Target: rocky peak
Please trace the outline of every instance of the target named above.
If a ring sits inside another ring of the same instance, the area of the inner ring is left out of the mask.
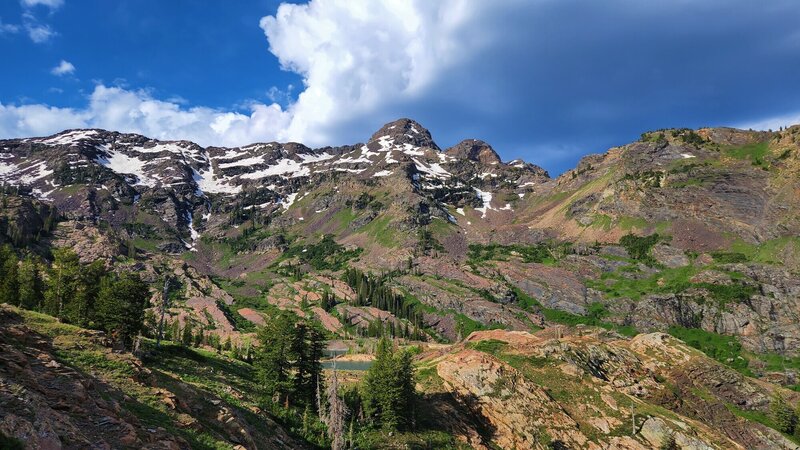
[[[549,173],[543,168],[539,166],[525,161],[521,159],[516,159],[507,163],[506,165],[512,167],[536,174],[538,176],[549,179],[550,177]]]
[[[450,156],[461,159],[465,159],[486,164],[500,164],[501,160],[499,156],[489,144],[481,140],[475,139],[466,139],[454,146],[447,149],[445,153]]]
[[[375,145],[379,145],[385,148],[390,141],[392,145],[399,147],[403,145],[408,144],[414,147],[428,147],[439,151],[439,148],[433,140],[430,132],[416,121],[406,118],[402,118],[386,124],[380,129],[372,135],[367,145],[371,148]]]

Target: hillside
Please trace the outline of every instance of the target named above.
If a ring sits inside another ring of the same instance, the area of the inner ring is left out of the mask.
[[[298,143],[259,143],[237,148],[202,147],[186,141],[169,142],[104,130],[69,130],[49,137],[0,141],[0,241],[22,260],[51,271],[54,249],[72,247],[83,265],[98,261],[110,273],[134,272],[152,288],[144,335],[154,336],[165,280],[169,289],[165,328],[175,342],[188,326],[201,350],[167,346],[152,367],[128,354],[113,353],[84,331],[4,306],[3,358],[23,367],[40,396],[32,400],[60,417],[47,426],[70,449],[103,436],[112,445],[233,445],[255,448],[313,445],[270,412],[253,422],[252,368],[207,351],[226,344],[238,352],[257,343],[256,331],[283,310],[324,328],[328,340],[354,353],[370,353],[376,339],[387,335],[424,351],[416,357],[418,390],[443,413],[424,419],[434,441],[445,431],[473,447],[536,448],[559,442],[569,448],[658,448],[665,434],[673,435],[679,448],[773,448],[796,445],[769,421],[775,394],[795,405],[800,348],[800,125],[772,133],[720,128],[658,130],[642,134],[641,140],[583,158],[576,168],[553,178],[542,168],[520,160],[504,162],[490,144],[473,138],[443,150],[421,124],[407,118],[386,124],[364,143],[313,149]],[[41,380],[60,370],[74,383],[91,384],[90,398],[117,398],[132,389],[148,400],[174,395],[188,403],[173,411],[151,411],[149,418],[137,405],[109,413],[107,404],[79,411],[59,410]],[[218,423],[221,413],[189,403],[210,393],[220,398],[248,436],[242,438]],[[110,367],[141,367],[155,382],[138,380],[135,372],[92,374],[98,362],[70,354],[74,338]],[[134,432],[109,435],[82,422],[104,414]],[[37,422],[32,415],[0,422],[0,431],[18,436]],[[209,366],[243,381],[226,393],[218,374],[184,372]],[[18,347],[49,356],[39,365]],[[515,414],[511,399],[528,404],[522,418]],[[641,416],[631,437],[630,404]],[[149,433],[150,420],[173,423]],[[6,372],[4,378],[21,384],[20,372]]]

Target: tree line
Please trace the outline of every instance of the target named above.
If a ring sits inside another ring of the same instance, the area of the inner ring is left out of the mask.
[[[9,245],[0,247],[0,302],[51,315],[66,323],[106,331],[113,339],[129,347],[132,340],[142,329],[145,309],[150,295],[148,286],[136,273],[128,272],[116,273],[108,271],[101,261],[81,265],[77,253],[67,248],[52,249],[53,259],[49,265],[33,253],[26,253],[20,258]]]
[[[397,326],[393,323],[387,326],[378,323],[370,324],[367,331],[369,336],[381,336],[404,337],[416,340],[424,339],[425,335],[421,332],[422,326],[422,313],[418,307],[418,303],[410,301],[403,296],[395,292],[387,282],[387,276],[378,276],[364,273],[355,268],[349,268],[344,272],[343,279],[356,293],[356,297],[353,301],[354,306],[371,306],[391,313],[397,317],[405,319],[413,325],[412,327],[404,326]]]

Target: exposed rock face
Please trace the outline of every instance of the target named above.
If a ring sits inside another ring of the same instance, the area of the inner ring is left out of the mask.
[[[444,423],[471,445],[480,448],[549,448],[559,444],[569,448],[615,448],[638,449],[658,448],[670,439],[681,449],[765,448],[796,447],[777,432],[760,425],[752,425],[732,414],[724,405],[732,403],[747,411],[767,411],[773,390],[794,398],[788,391],[749,379],[705,357],[663,334],[640,335],[629,341],[601,333],[563,334],[565,330],[546,329],[535,334],[497,330],[473,333],[464,346],[422,357],[434,365],[445,390],[471,414],[471,418],[461,418],[459,425],[443,419]],[[671,386],[678,386],[686,396],[672,397]],[[636,423],[632,424],[631,405],[635,405]],[[702,398],[691,394],[692,390],[705,392]],[[669,414],[652,406],[673,410]],[[672,404],[667,398],[683,399]],[[474,419],[478,425],[468,425]]]
[[[439,148],[433,140],[430,132],[416,121],[407,118],[404,118],[388,123],[372,135],[367,145],[373,151],[375,146],[380,145],[380,141],[393,141],[393,145],[401,145],[408,144],[414,147],[425,147],[439,150]]]
[[[499,164],[501,161],[499,156],[490,145],[483,141],[475,139],[468,139],[462,141],[454,146],[447,149],[445,153],[450,156],[461,159],[465,159],[487,165]]]

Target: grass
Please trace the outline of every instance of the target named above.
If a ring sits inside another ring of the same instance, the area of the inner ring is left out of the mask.
[[[677,326],[671,326],[667,332],[673,336],[683,341],[688,345],[701,351],[710,357],[748,376],[754,376],[749,368],[749,362],[742,354],[742,346],[736,337],[723,335],[696,328],[688,328]]]
[[[343,208],[336,212],[332,218],[332,221],[335,225],[337,235],[342,234],[348,227],[357,217],[357,215],[352,208]]]
[[[737,147],[728,148],[725,153],[733,158],[741,160],[750,160],[754,166],[768,167],[768,164],[765,160],[769,153],[769,142],[761,142]]]
[[[523,309],[533,311],[538,310],[547,321],[564,325],[574,326],[581,325],[595,326],[615,331],[626,336],[634,336],[639,333],[634,327],[627,325],[618,325],[604,320],[609,314],[605,306],[600,303],[593,303],[590,305],[586,315],[578,315],[556,309],[543,307],[539,301],[533,298],[523,291],[515,286],[510,286],[511,290],[515,293],[517,300],[517,305]]]
[[[786,236],[766,241],[757,246],[746,242],[740,239],[736,239],[730,246],[730,251],[744,254],[750,261],[768,264],[783,264],[784,260],[783,253],[788,252],[796,254],[800,254],[800,237],[794,236]]]
[[[594,228],[599,228],[605,231],[611,230],[613,223],[613,218],[605,214],[595,214],[592,219],[590,226]]]
[[[458,441],[454,436],[447,432],[435,430],[420,430],[413,432],[397,432],[389,433],[384,431],[374,430],[366,430],[359,433],[355,438],[355,448],[374,449],[398,449],[421,450],[423,449],[462,450],[470,449],[471,447]]]
[[[390,214],[383,214],[361,228],[361,231],[371,237],[379,244],[384,247],[391,248],[397,247],[401,244],[399,232],[390,226],[391,218]]]
[[[508,345],[506,342],[498,340],[492,339],[487,340],[483,340],[476,342],[469,343],[467,346],[475,350],[490,354],[496,356],[498,356],[505,351]]]
[[[617,220],[617,224],[622,230],[629,231],[635,228],[638,229],[644,229],[648,227],[649,223],[644,219],[636,217],[626,216],[620,216]]]
[[[171,434],[182,437],[192,448],[204,450],[232,449],[233,445],[225,441],[223,425],[212,417],[202,413],[212,407],[210,401],[216,397],[229,407],[237,409],[236,416],[263,436],[275,436],[275,424],[261,415],[251,412],[257,408],[266,409],[258,394],[260,390],[252,366],[211,351],[186,347],[166,341],[157,350],[152,340],[144,339],[142,347],[148,356],[141,361],[151,371],[146,382],[136,381],[140,373],[136,368],[135,359],[129,354],[116,354],[96,343],[89,332],[78,327],[60,323],[50,316],[34,312],[14,309],[23,317],[25,324],[35,332],[51,338],[56,359],[63,364],[72,367],[97,379],[101,388],[100,395],[116,401],[146,427],[163,427]],[[181,426],[181,413],[166,406],[159,391],[163,389],[173,392],[180,400],[191,405],[199,424],[197,428]],[[302,412],[279,407],[273,416],[286,429],[302,439]],[[313,445],[324,445],[317,429],[314,436],[307,436]]]

